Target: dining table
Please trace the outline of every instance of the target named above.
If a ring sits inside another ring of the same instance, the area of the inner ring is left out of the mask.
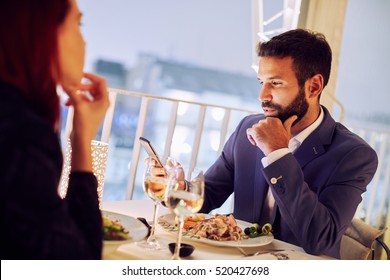
[[[330,260],[334,258],[325,255],[315,256],[307,253],[300,247],[274,238],[270,243],[263,245],[239,248],[239,241],[236,246],[217,246],[201,240],[189,238],[183,238],[181,242],[190,244],[196,248],[190,256],[182,258],[184,260],[241,260],[245,259],[252,260],[276,260],[280,259],[299,260]],[[176,242],[177,236],[177,232],[167,230],[158,223],[155,230],[156,237],[160,244],[160,249],[156,250],[146,249],[135,242],[124,244],[118,247],[115,251],[105,254],[103,249],[103,254],[102,258],[106,260],[169,260],[172,255],[168,247],[169,243]],[[140,217],[145,218],[148,222],[152,222],[154,206],[152,201],[147,199],[143,200],[102,201],[102,211],[108,211],[130,216],[136,218]],[[169,209],[160,204],[158,215],[166,215],[171,213]],[[254,256],[245,256],[244,253],[249,254],[260,250],[264,253]],[[282,250],[277,253],[274,250]]]

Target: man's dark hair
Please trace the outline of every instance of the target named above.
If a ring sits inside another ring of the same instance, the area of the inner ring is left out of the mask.
[[[303,86],[306,80],[312,77],[316,74],[321,74],[324,79],[324,88],[327,84],[330,76],[332,56],[332,51],[323,34],[301,29],[294,29],[276,36],[266,42],[260,42],[257,47],[257,53],[259,57],[277,57],[281,58],[288,57],[292,57],[293,61],[293,69],[297,78],[299,86]]]

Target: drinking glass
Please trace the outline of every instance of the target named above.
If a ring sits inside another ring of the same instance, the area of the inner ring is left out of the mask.
[[[108,156],[108,143],[103,142],[94,140],[91,143],[92,168],[93,173],[96,177],[98,184],[98,188],[97,188],[99,203],[99,207],[101,210],[103,195],[104,183],[105,179],[106,167]]]
[[[108,152],[109,144],[107,143],[95,140],[91,140],[92,171],[96,177],[98,184],[97,190],[99,203],[99,208],[101,208],[103,193],[106,169],[106,165],[108,156]],[[67,193],[69,177],[71,170],[71,165],[72,151],[71,142],[68,138],[65,145],[63,166],[62,170],[62,174],[60,179],[59,190],[59,194],[61,198],[65,198]]]
[[[197,212],[201,209],[204,199],[204,178],[203,171],[196,169],[189,174],[187,182],[183,180],[183,169],[177,166],[175,172],[170,172],[168,176],[167,188],[165,194],[165,203],[168,208],[170,208],[177,217],[179,222],[176,246],[174,253],[171,259],[174,260],[180,260],[179,252],[180,252],[181,243],[184,221],[187,216]]]
[[[143,188],[144,192],[149,198],[153,200],[154,204],[154,209],[153,220],[151,228],[151,232],[149,236],[146,240],[137,243],[139,246],[153,250],[157,250],[160,249],[160,245],[158,241],[155,236],[155,231],[157,220],[158,210],[159,206],[164,200],[167,181],[167,169],[160,168],[156,168],[154,159],[152,157],[148,157],[145,161],[145,169],[143,175]],[[175,161],[171,158],[167,158],[166,164],[171,164]]]

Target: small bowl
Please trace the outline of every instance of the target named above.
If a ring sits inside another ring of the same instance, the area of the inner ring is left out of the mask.
[[[182,243],[180,247],[179,256],[182,257],[186,257],[190,256],[193,252],[195,248],[194,247],[194,246],[188,244]],[[170,250],[173,255],[174,252],[176,247],[176,243],[169,243],[168,245]]]

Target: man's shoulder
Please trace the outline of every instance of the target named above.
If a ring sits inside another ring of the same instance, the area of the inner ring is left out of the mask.
[[[369,155],[372,155],[373,157],[377,157],[376,152],[365,139],[353,132],[343,125],[339,123],[336,123],[335,132],[333,138],[332,144],[330,149],[338,150],[339,151],[350,152],[354,151],[355,152],[364,153],[365,156],[362,158],[369,158]]]
[[[361,137],[357,134],[353,132],[341,123],[336,123],[335,130],[335,136],[336,138],[340,138],[344,141],[348,140],[349,141],[357,143],[360,143],[361,145],[365,145],[369,146],[369,144]]]
[[[342,124],[334,120],[330,115],[326,108],[323,107],[325,111],[325,118],[323,122],[320,126],[319,131],[320,136],[324,144],[338,143],[356,147],[357,146],[365,146],[370,147],[368,143],[362,138],[358,135]]]

